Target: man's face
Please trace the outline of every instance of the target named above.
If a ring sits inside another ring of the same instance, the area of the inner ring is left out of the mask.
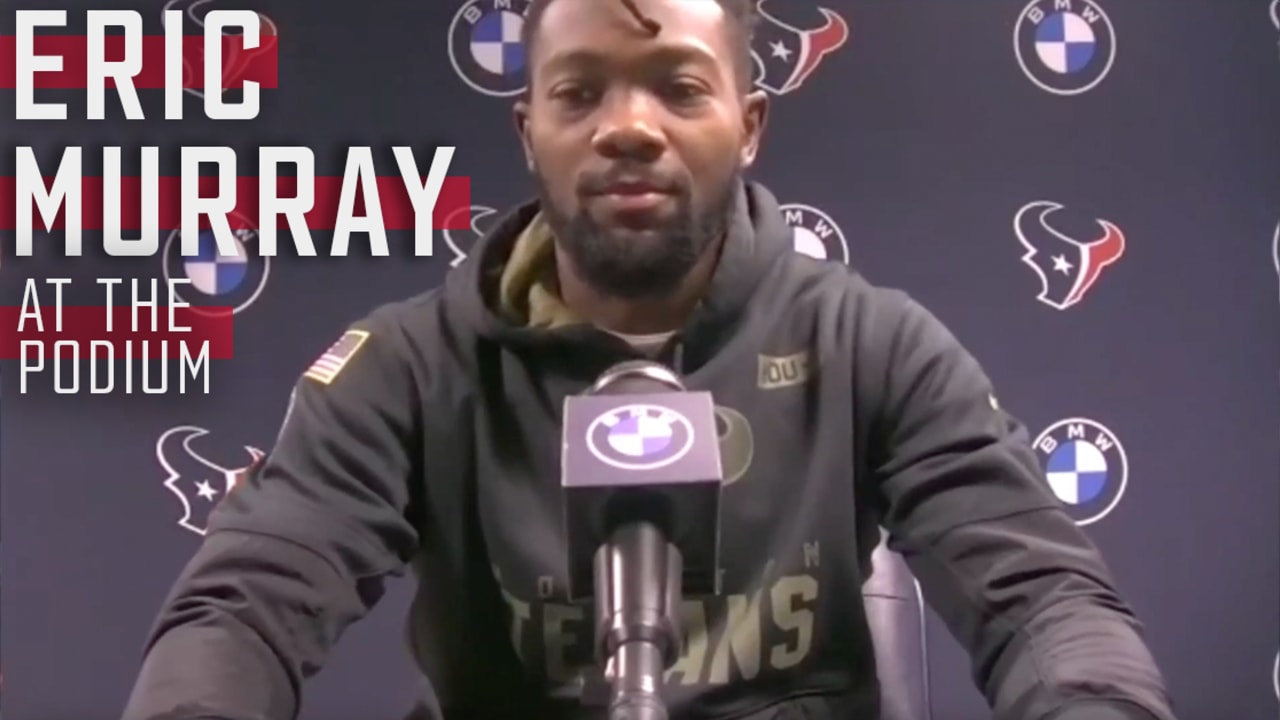
[[[675,288],[705,251],[723,232],[743,169],[754,160],[764,119],[765,100],[762,94],[741,95],[734,63],[733,24],[714,0],[638,0],[641,11],[663,27],[655,38],[616,0],[554,0],[545,11],[533,48],[529,100],[516,105],[516,119],[530,169],[535,175],[547,219],[582,279],[602,294],[633,299],[662,296]]]

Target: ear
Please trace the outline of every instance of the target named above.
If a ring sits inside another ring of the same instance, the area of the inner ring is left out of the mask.
[[[743,168],[748,168],[753,164],[758,152],[766,124],[769,104],[767,94],[763,91],[757,90],[744,95],[742,120],[744,133],[740,155]]]
[[[516,102],[513,107],[513,118],[517,133],[520,139],[528,170],[532,172],[535,166],[531,142],[529,135],[529,104],[527,100],[521,99]]]

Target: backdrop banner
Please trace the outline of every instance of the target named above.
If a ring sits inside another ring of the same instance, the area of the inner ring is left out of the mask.
[[[758,0],[763,17],[754,45],[756,83],[772,100],[764,147],[752,175],[777,194],[795,231],[796,251],[854,266],[874,283],[905,289],[939,317],[986,367],[1006,408],[1027,424],[1054,490],[1104,552],[1186,719],[1276,720],[1280,687],[1280,1],[980,0]],[[158,145],[162,174],[177,175],[180,146],[232,146],[241,176],[255,176],[260,146],[306,146],[315,152],[315,175],[342,177],[351,146],[369,146],[379,175],[398,176],[392,147],[411,146],[424,169],[435,147],[457,147],[448,175],[470,178],[469,217],[436,234],[433,256],[414,256],[412,225],[388,230],[389,257],[371,257],[366,234],[354,234],[347,258],[299,257],[286,229],[276,258],[252,252],[260,231],[249,222],[238,237],[251,251],[234,266],[183,261],[170,241],[156,258],[107,258],[100,229],[84,229],[85,256],[62,258],[62,230],[36,230],[34,257],[13,257],[14,225],[0,225],[0,306],[19,306],[27,278],[71,278],[69,304],[92,304],[96,278],[190,278],[183,300],[234,309],[234,358],[211,362],[210,393],[58,395],[45,375],[21,393],[18,362],[2,360],[0,617],[4,715],[11,720],[110,717],[122,709],[138,668],[142,642],[169,586],[201,540],[206,517],[244,467],[271,448],[298,376],[356,320],[374,307],[436,287],[505,209],[533,195],[510,114],[526,69],[518,32],[529,0],[483,0],[352,4],[333,0],[115,0],[19,0],[0,14],[0,35],[15,35],[15,9],[67,9],[66,34],[85,34],[89,8],[141,11],[146,35],[162,35],[162,9],[180,9],[189,36],[213,9],[255,9],[278,46],[278,76],[253,120],[209,120],[198,89],[187,90],[184,120],[164,120],[163,89],[139,89],[145,120],[127,120],[115,92],[107,91],[106,120],[88,120],[84,87],[37,93],[68,104],[66,121],[15,121],[13,83],[2,90],[0,177],[16,176],[18,146],[31,146],[42,168],[54,168],[67,146],[83,147],[86,175],[102,175],[102,146],[121,146],[125,170],[137,174],[141,147]],[[399,718],[420,688],[401,632],[413,581],[396,578],[374,614],[348,631],[325,670],[308,687],[302,719]],[[933,720],[971,720],[987,716],[966,657],[935,616],[926,620]],[[312,238],[325,256],[334,231],[317,229]]]

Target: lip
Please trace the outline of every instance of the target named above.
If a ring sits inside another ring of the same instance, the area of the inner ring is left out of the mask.
[[[630,188],[619,192],[607,191],[596,196],[597,199],[617,212],[643,212],[652,211],[671,198],[669,193],[653,190],[645,190],[637,188]]]
[[[673,194],[656,184],[642,180],[622,179],[609,184],[595,194],[595,199],[616,213],[645,213],[652,212],[671,198]]]
[[[663,195],[668,194],[663,188],[650,182],[634,180],[624,180],[612,183],[603,188],[600,194],[614,196],[625,196],[659,194]]]

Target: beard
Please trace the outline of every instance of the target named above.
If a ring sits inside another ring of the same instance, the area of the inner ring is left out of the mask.
[[[734,168],[725,181],[717,186],[705,205],[695,206],[687,183],[673,195],[676,205],[674,213],[660,224],[641,231],[623,227],[607,227],[598,222],[581,203],[573,214],[557,205],[552,198],[547,181],[539,172],[535,173],[541,207],[561,249],[571,259],[580,278],[599,294],[627,300],[659,299],[675,291],[706,252],[726,232],[742,177],[741,168]]]

